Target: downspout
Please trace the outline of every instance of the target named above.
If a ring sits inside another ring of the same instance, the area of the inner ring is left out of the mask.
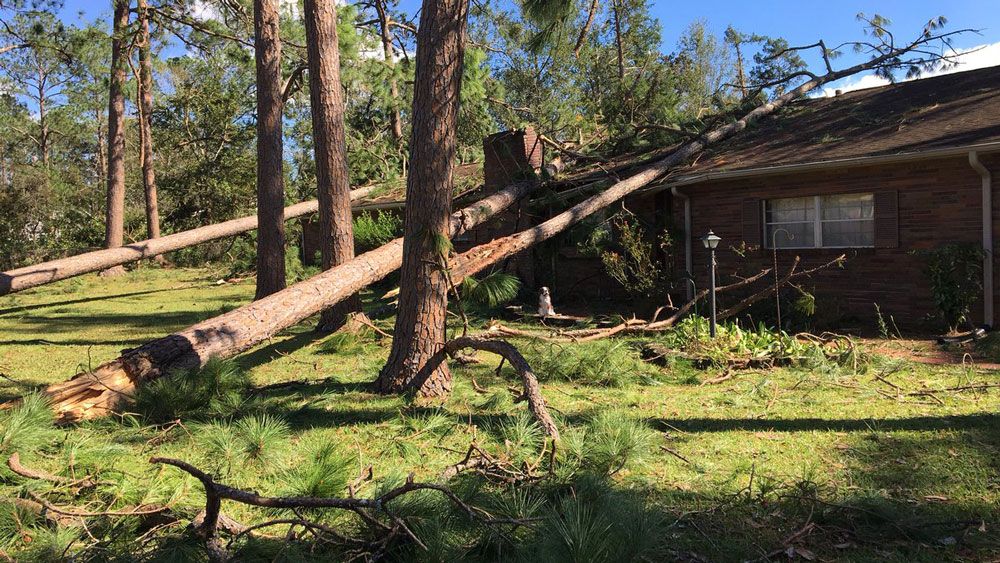
[[[983,282],[984,324],[989,327],[993,327],[994,317],[993,262],[993,225],[992,202],[992,177],[990,172],[980,161],[977,151],[969,151],[969,161],[972,168],[978,172],[982,180],[982,245],[984,253],[983,260]]]
[[[689,302],[694,296],[694,290],[692,277],[693,267],[692,238],[691,229],[691,204],[690,197],[679,191],[677,187],[671,187],[671,194],[681,199],[684,203],[684,239],[685,261],[685,267],[688,278],[688,282],[686,285],[686,297]]]

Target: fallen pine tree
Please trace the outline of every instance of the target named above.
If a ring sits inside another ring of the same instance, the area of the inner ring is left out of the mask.
[[[61,422],[99,417],[113,412],[122,402],[132,398],[137,385],[182,369],[198,368],[214,357],[228,358],[249,349],[284,329],[294,325],[350,296],[399,268],[402,260],[402,238],[385,245],[281,291],[214,318],[125,352],[119,357],[61,383],[50,385],[44,392]],[[462,233],[484,222],[534,190],[536,184],[519,182],[452,215],[451,224],[452,236]]]
[[[129,244],[119,247],[94,251],[24,267],[0,273],[0,296],[24,290],[84,274],[101,271],[117,266],[146,259],[152,259],[163,254],[257,229],[257,216],[253,215]],[[318,200],[312,200],[287,207],[283,212],[286,221],[318,212]],[[351,191],[351,200],[356,201],[371,194],[378,186],[370,186]]]

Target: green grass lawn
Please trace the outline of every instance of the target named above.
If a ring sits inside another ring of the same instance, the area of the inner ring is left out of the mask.
[[[1000,381],[997,372],[969,365],[928,365],[875,355],[858,370],[833,366],[734,371],[718,384],[720,369],[696,369],[681,359],[664,368],[642,363],[632,340],[556,346],[515,340],[533,365],[565,438],[558,458],[578,456],[592,461],[564,465],[553,477],[522,489],[543,504],[535,524],[514,534],[514,545],[503,547],[441,505],[427,506],[415,518],[429,548],[400,547],[390,559],[622,561],[633,548],[637,560],[728,561],[762,560],[983,561],[1000,559],[1000,389],[909,393]],[[44,494],[54,504],[95,510],[157,501],[190,518],[204,505],[199,484],[179,471],[146,463],[151,456],[179,457],[212,472],[224,482],[274,495],[318,490],[311,468],[353,476],[371,464],[375,481],[361,486],[360,496],[411,472],[428,481],[462,457],[472,440],[511,457],[537,455],[539,435],[525,420],[526,406],[512,403],[509,388],[518,381],[508,367],[495,374],[498,358],[480,353],[480,365],[453,365],[455,392],[443,403],[421,403],[369,393],[363,384],[374,379],[389,350],[385,340],[318,338],[307,323],[236,359],[254,386],[226,416],[182,416],[180,424],[154,424],[143,412],[34,435],[13,433],[9,412],[0,422],[0,455],[19,451],[24,464],[61,475],[99,474],[111,483],[78,495],[0,470],[0,550],[19,560],[60,559],[75,553],[83,559],[197,559],[204,555],[187,541],[181,523],[139,540],[135,526],[106,521],[57,529],[18,520],[7,498]],[[117,356],[118,352],[244,304],[253,296],[253,281],[219,285],[213,271],[138,269],[119,279],[79,278],[0,299],[0,399],[12,398],[31,388],[58,381]],[[274,512],[226,503],[224,513],[248,524],[274,517]],[[275,560],[276,546],[263,541],[243,544],[243,558]],[[483,504],[493,506],[519,494],[488,482]],[[271,425],[265,438],[249,429],[249,419]],[[308,558],[307,551],[285,550],[287,561]],[[337,464],[325,458],[334,447]],[[391,331],[391,318],[377,322]]]

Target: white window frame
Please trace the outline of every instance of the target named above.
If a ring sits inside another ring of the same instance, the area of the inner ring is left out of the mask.
[[[874,236],[872,245],[827,246],[823,244],[823,223],[871,221],[874,233],[875,221],[874,212],[871,219],[832,219],[826,220],[822,218],[822,210],[821,199],[823,195],[810,196],[764,198],[764,204],[761,208],[764,244],[767,249],[785,250],[828,249],[874,248]],[[784,199],[798,199],[813,197],[814,217],[813,221],[796,221],[768,222],[767,213],[769,202]],[[783,246],[775,248],[772,240],[768,235],[769,227],[774,226],[809,223],[813,222],[814,236],[814,244],[810,246]],[[869,195],[874,197],[873,192],[861,192],[863,193],[829,194],[824,195],[855,195],[862,196]]]

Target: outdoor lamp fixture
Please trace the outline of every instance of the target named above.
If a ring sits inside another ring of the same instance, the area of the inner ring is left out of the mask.
[[[716,265],[715,251],[721,239],[711,229],[701,240],[705,248],[709,250],[710,254],[710,284],[709,288],[710,294],[710,337],[715,338],[717,330],[716,307]]]

